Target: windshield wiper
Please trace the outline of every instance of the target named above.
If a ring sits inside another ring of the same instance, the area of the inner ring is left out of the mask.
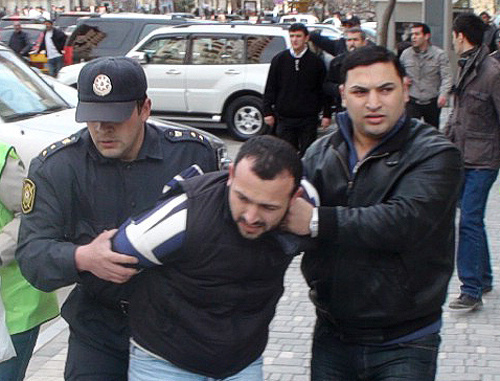
[[[3,119],[6,122],[12,122],[20,120],[27,119],[34,116],[43,115],[47,115],[55,112],[64,110],[70,108],[66,106],[54,106],[41,111],[34,111],[22,113],[19,113],[7,116],[4,116]]]

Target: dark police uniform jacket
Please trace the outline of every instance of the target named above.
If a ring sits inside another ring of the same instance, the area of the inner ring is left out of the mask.
[[[276,305],[283,292],[283,277],[293,255],[286,255],[276,239],[274,233],[267,233],[254,240],[245,239],[240,233],[231,215],[228,199],[227,173],[213,173],[183,181],[182,186],[188,198],[185,242],[181,248],[163,259],[164,265],[154,267],[144,271],[145,275],[139,280],[131,301],[130,318],[133,339],[140,346],[148,351],[192,372],[219,379],[235,374],[248,366],[264,352],[268,338],[268,327],[274,315]]]
[[[89,344],[108,351],[123,351],[120,356],[127,357],[129,334],[126,317],[119,308],[127,298],[132,282],[122,285],[104,281],[88,273],[78,273],[74,261],[74,253],[78,245],[87,244],[105,230],[116,228],[130,216],[154,206],[168,180],[195,162],[205,171],[216,170],[216,155],[205,139],[189,134],[160,129],[156,126],[145,124],[145,140],[136,160],[128,162],[103,157],[94,146],[88,130],[84,129],[67,139],[50,147],[32,161],[24,188],[23,212],[17,256],[23,275],[37,288],[48,292],[75,283],[78,283],[63,306],[62,315],[68,322],[73,332]]]

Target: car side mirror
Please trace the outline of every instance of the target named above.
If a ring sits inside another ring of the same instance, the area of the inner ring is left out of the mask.
[[[148,54],[145,52],[141,52],[137,51],[133,53],[129,56],[129,57],[136,60],[142,65],[148,64],[150,62],[150,58]]]

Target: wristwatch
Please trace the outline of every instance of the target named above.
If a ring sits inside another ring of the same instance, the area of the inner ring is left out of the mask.
[[[312,216],[309,225],[309,227],[311,234],[310,234],[312,238],[313,238],[317,237],[319,228],[319,224],[318,209],[317,207],[314,207],[312,211]]]

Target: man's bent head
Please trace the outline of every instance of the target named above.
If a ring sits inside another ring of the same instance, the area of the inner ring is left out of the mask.
[[[241,148],[236,158],[235,163],[230,166],[228,183],[229,189],[229,203],[232,216],[242,236],[248,239],[256,239],[266,232],[278,227],[285,215],[292,200],[298,195],[297,191],[302,177],[302,165],[296,151],[289,143],[270,136],[258,136],[247,141]]]

